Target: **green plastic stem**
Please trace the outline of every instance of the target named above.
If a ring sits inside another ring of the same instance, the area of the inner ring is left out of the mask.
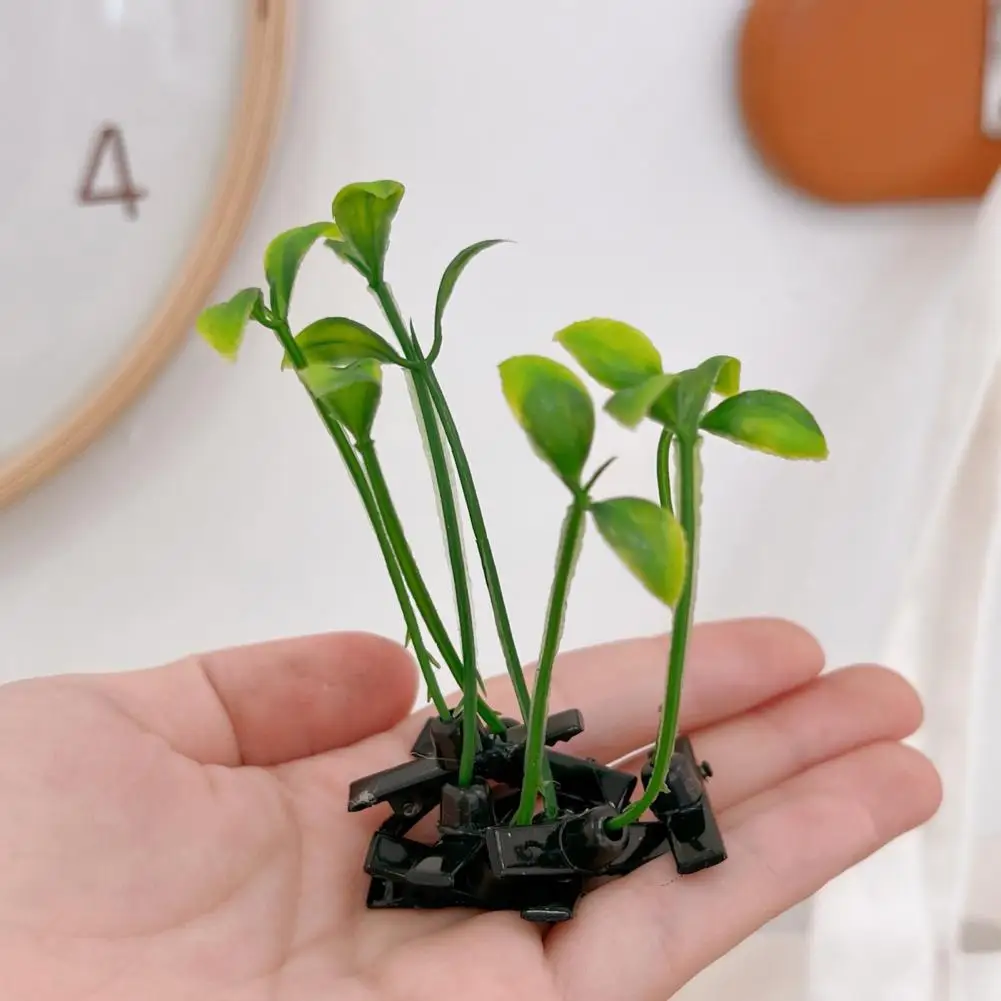
[[[621,814],[608,821],[609,830],[619,830],[639,820],[662,792],[668,775],[677,735],[683,677],[694,604],[695,581],[697,575],[701,465],[699,456],[700,440],[697,434],[691,441],[678,437],[680,519],[688,544],[684,586],[674,614],[664,701],[650,780],[643,795]]]
[[[470,586],[462,547],[461,526],[437,417],[423,373],[419,370],[412,373],[419,414],[428,448],[428,455],[441,510],[452,577],[462,652],[463,678],[461,682],[464,725],[462,729],[463,741],[459,779],[460,787],[472,781],[472,766],[479,743],[479,731],[477,725],[467,725],[471,719],[475,724],[479,677],[476,662],[476,651]],[[380,278],[371,283],[370,287],[395,334],[407,359],[411,361],[424,362],[415,340],[411,338],[391,291],[385,282]]]
[[[373,440],[356,442],[356,447],[361,458],[392,547],[404,579],[432,638],[438,647],[454,679],[462,686],[463,680],[462,662],[450,640],[425,584],[405,534],[395,506]],[[495,734],[504,732],[505,728],[497,714],[481,697],[478,703],[478,714]]]
[[[479,557],[505,665],[515,693],[523,720],[528,720],[531,710],[531,698],[513,634],[497,568],[468,459],[447,401],[436,375],[430,365],[414,374],[425,379],[453,457],[457,476],[466,506]]]
[[[437,681],[404,580],[370,483],[345,433],[333,415],[329,413],[310,395],[313,404],[342,457],[360,496],[373,528],[408,630],[412,640],[417,661],[428,691],[428,696],[442,720],[450,719],[451,714]],[[292,335],[286,321],[279,321],[273,329],[297,371],[307,364],[305,356]]]
[[[583,533],[588,500],[586,494],[580,493],[574,497],[564,521],[550,596],[531,705],[524,762],[523,782],[519,806],[511,823],[515,825],[531,825],[535,812],[536,798],[542,784],[549,691],[551,686],[552,674],[565,616],[570,580]]]
[[[671,487],[670,467],[671,449],[673,433],[665,428],[661,432],[658,444],[656,463],[657,479],[660,505],[673,514],[673,503]]]

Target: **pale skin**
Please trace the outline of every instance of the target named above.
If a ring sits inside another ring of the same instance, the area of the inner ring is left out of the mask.
[[[344,804],[351,779],[403,761],[422,718],[411,714],[417,681],[409,655],[391,642],[360,634],[318,636],[216,653],[145,671],[39,679],[0,686],[0,963],[5,1001],[439,1001],[443,998],[551,1001],[662,1001],[754,930],[884,844],[930,818],[941,801],[937,772],[922,755],[899,742],[919,727],[922,709],[914,692],[896,673],[865,665],[822,674],[823,653],[811,637],[789,623],[758,619],[696,628],[684,694],[683,729],[716,771],[710,789],[731,857],[720,867],[680,879],[665,858],[584,898],[573,921],[547,933],[511,914],[373,912],[366,910],[362,857],[380,811],[348,815]],[[653,740],[666,644],[655,637],[565,654],[557,665],[553,708],[578,707],[588,723],[572,750],[611,762]],[[513,707],[509,687],[497,680],[490,700],[507,712]]]

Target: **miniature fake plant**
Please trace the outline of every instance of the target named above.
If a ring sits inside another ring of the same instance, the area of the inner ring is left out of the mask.
[[[727,356],[712,357],[693,369],[665,374],[658,350],[643,333],[618,320],[590,319],[567,326],[555,338],[593,380],[613,392],[603,409],[627,428],[649,419],[662,428],[656,460],[657,500],[593,495],[608,461],[587,474],[595,430],[596,410],[586,386],[567,366],[541,355],[515,356],[500,364],[500,389],[530,444],[569,491],[533,687],[526,682],[468,457],[434,366],[445,346],[442,321],[460,275],[476,256],[503,241],[487,239],[461,250],[446,267],[437,294],[430,345],[426,352],[412,321],[406,321],[385,276],[391,228],[405,191],[397,181],[348,184],[333,199],[332,219],[290,229],[273,239],[263,256],[267,290],[247,288],[202,312],[196,328],[221,355],[234,360],[250,321],[274,333],[282,351],[282,368],[294,371],[344,462],[375,534],[427,692],[443,727],[455,734],[461,751],[435,756],[436,765],[404,781],[402,768],[367,778],[351,810],[389,801],[396,811],[370,848],[371,906],[443,906],[455,903],[521,909],[524,916],[548,912],[525,888],[525,871],[539,873],[542,898],[576,899],[575,880],[582,872],[622,873],[668,849],[692,871],[726,858],[703,797],[691,798],[705,777],[700,773],[681,795],[669,787],[685,661],[694,605],[700,535],[701,436],[706,432],[785,458],[826,458],[824,437],[808,410],[788,395],[764,390],[739,391],[740,363]],[[673,626],[659,733],[644,794],[629,803],[636,777],[547,750],[550,743],[579,733],[582,722],[553,737],[547,704],[572,578],[588,521],[648,592],[672,610]],[[443,528],[458,629],[457,644],[439,613],[412,551],[377,450],[375,431],[385,374],[406,381],[425,448]],[[387,336],[348,316],[321,317],[294,334],[288,317],[296,277],[306,254],[319,243],[362,276],[386,320]],[[484,698],[473,625],[471,585],[462,545],[462,517],[468,517],[508,674],[523,723],[500,718]],[[403,835],[438,796],[443,847],[437,856],[406,841]],[[559,824],[551,842],[526,842],[507,858],[498,824],[510,831]],[[434,672],[443,663],[459,686],[458,704],[450,707]],[[553,882],[553,852],[566,854],[567,878]],[[427,866],[449,893],[431,904]],[[546,848],[545,864],[525,870],[526,859]],[[652,807],[658,819],[655,829],[637,822]],[[609,855],[609,837],[620,841],[618,862]],[[691,777],[696,766],[690,753],[681,763]],[[498,890],[513,869],[516,882]],[[381,856],[387,837],[395,847]],[[593,814],[599,827],[583,822]]]

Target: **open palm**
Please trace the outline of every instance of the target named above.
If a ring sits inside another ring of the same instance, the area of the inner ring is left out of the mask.
[[[19,681],[0,688],[0,958],[5,1001],[197,1001],[439,1001],[443,998],[664,1001],[693,975],[776,914],[814,892],[837,873],[932,815],[941,795],[936,774],[926,759],[898,742],[920,725],[920,703],[900,677],[877,667],[856,667],[821,675],[822,655],[813,640],[791,624],[761,620],[708,625],[695,631],[684,705],[684,728],[716,773],[709,790],[730,852],[724,865],[679,880],[668,856],[584,897],[573,920],[548,932],[507,913],[366,911],[362,856],[381,811],[350,815],[344,810],[350,780],[405,760],[421,719],[410,714],[417,680],[409,656],[391,642],[356,634],[322,636],[227,651],[141,672]],[[574,753],[615,761],[653,741],[666,646],[660,637],[570,653],[561,658],[553,708],[579,707],[589,728],[574,741]],[[490,697],[501,709],[512,709],[510,693],[498,682]]]

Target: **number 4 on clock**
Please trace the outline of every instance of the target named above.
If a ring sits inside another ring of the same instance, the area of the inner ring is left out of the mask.
[[[107,124],[98,133],[92,145],[82,181],[77,194],[80,204],[95,204],[120,203],[128,216],[134,220],[138,215],[137,202],[147,196],[147,192],[136,187],[130,169],[123,133],[119,127]],[[104,171],[111,170],[114,183],[102,188],[94,187],[98,177]]]

